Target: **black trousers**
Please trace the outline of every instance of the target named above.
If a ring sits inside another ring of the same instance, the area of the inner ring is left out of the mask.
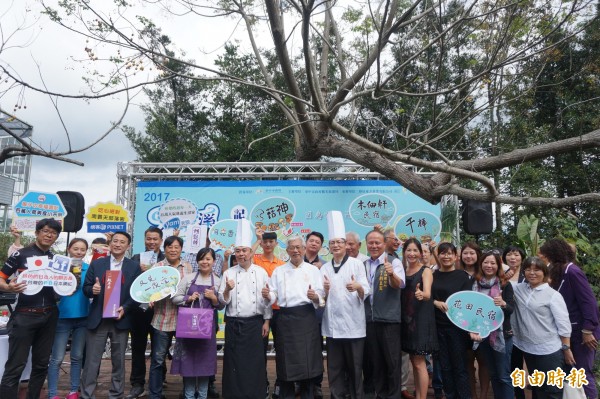
[[[151,323],[153,316],[153,310],[149,309],[145,310],[138,307],[133,310],[131,314],[131,321],[132,327],[130,332],[131,338],[131,363],[130,382],[132,386],[144,386],[146,382],[146,361],[145,354],[148,342],[148,335],[152,340],[153,329]]]
[[[347,339],[335,339],[327,336],[327,366],[329,386],[332,399],[343,399],[348,392],[352,399],[362,399],[365,397],[362,379],[362,373],[363,355],[365,343],[365,338]]]
[[[527,367],[531,374],[535,369],[546,374],[548,371],[555,370],[559,367],[564,370],[568,370],[564,362],[564,355],[562,350],[557,350],[559,351],[550,354],[544,355],[531,354],[526,352],[522,352],[524,356]],[[533,393],[537,399],[561,399],[564,391],[556,386],[545,383],[540,387],[532,387]]]
[[[395,323],[371,322],[367,324],[367,341],[366,345],[372,361],[372,377],[376,393],[379,398],[386,399],[399,399],[401,396],[401,367],[402,363],[401,338],[401,323]]]
[[[314,399],[314,378],[312,379],[307,379],[294,382],[288,381],[280,381],[280,393],[279,395],[280,399],[296,399],[295,389],[296,382],[299,386],[300,390],[300,399]]]
[[[19,384],[21,375],[26,365],[30,350],[32,355],[32,367],[26,399],[39,399],[42,388],[47,375],[49,360],[53,344],[58,317],[58,307],[54,308],[48,312],[40,314],[15,312],[11,316],[8,326],[9,332],[9,351],[4,373],[0,385],[0,399],[13,399],[18,397]]]
[[[469,376],[466,367],[466,353],[471,344],[468,333],[454,326],[437,326],[437,333],[440,350],[439,351],[439,359],[442,371],[442,377],[445,395],[447,399],[471,399],[471,393]]]
[[[270,320],[270,328],[273,339],[273,347],[275,346],[276,334],[276,330],[277,320],[279,312],[279,309],[272,309],[272,317]],[[265,357],[265,364],[267,364],[267,355],[269,339],[269,334],[267,337],[263,338],[264,349]],[[276,380],[273,388],[277,390],[280,385],[280,381],[276,376]],[[269,386],[268,375],[266,367],[265,368],[265,376],[267,387]]]
[[[511,357],[511,365],[510,369],[511,371],[517,368],[520,369],[524,369],[524,355],[522,351],[517,347],[513,345]],[[515,386],[514,389],[516,399],[525,399],[525,392],[522,388]]]

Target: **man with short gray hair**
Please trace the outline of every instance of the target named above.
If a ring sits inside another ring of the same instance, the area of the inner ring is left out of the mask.
[[[314,378],[323,373],[323,359],[321,349],[321,339],[315,309],[324,305],[324,295],[322,278],[318,268],[303,261],[306,249],[304,240],[300,237],[292,237],[287,240],[287,246],[286,250],[290,258],[286,264],[278,267],[274,270],[268,285],[262,289],[262,297],[272,303],[277,302],[280,308],[277,324],[275,328],[277,337],[275,342],[277,375],[281,382],[281,390],[279,395],[280,399],[293,399],[295,395],[295,383],[299,383],[301,399],[313,399],[314,393]]]
[[[368,258],[368,256],[360,252],[361,242],[360,236],[355,232],[346,232],[346,248],[347,254],[351,257],[355,258],[364,263]]]

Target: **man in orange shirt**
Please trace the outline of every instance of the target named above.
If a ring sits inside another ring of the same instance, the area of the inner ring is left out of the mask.
[[[274,269],[278,266],[285,264],[285,262],[275,256],[274,251],[278,245],[277,234],[274,232],[264,232],[260,229],[256,229],[256,234],[257,240],[253,245],[253,250],[255,251],[253,263],[263,268],[267,273],[270,278]],[[256,250],[259,245],[262,249],[262,253],[256,253]]]
[[[270,278],[275,268],[285,264],[284,261],[275,256],[274,251],[278,244],[277,235],[275,232],[264,232],[260,229],[256,229],[256,234],[257,240],[253,245],[253,250],[255,251],[253,263],[263,268],[267,273]],[[275,340],[275,325],[277,321],[277,316],[279,309],[278,305],[273,303],[273,314],[270,325],[273,336],[273,340]],[[277,399],[279,396],[279,391],[280,387],[279,380],[276,380],[273,393],[273,399]],[[267,355],[269,338],[267,334],[264,340],[265,360]],[[259,245],[262,249],[262,253],[258,254],[255,252]],[[266,397],[268,397],[269,391],[269,383],[267,378],[267,390]]]

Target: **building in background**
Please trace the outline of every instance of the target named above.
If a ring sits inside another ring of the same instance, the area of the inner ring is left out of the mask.
[[[31,155],[10,158],[0,164],[0,190],[5,196],[0,195],[0,231],[8,231],[10,225],[12,221],[12,213],[13,205],[29,190],[29,186],[31,169]],[[31,143],[33,128],[34,127],[5,112],[0,109],[0,152],[8,147],[15,146],[20,147],[19,138]],[[12,195],[9,194],[10,186],[13,186]],[[9,202],[6,197],[13,198]]]

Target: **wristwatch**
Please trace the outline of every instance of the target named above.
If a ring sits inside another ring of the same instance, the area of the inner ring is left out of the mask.
[[[565,344],[562,344],[561,349],[563,351],[570,350],[570,346]]]

